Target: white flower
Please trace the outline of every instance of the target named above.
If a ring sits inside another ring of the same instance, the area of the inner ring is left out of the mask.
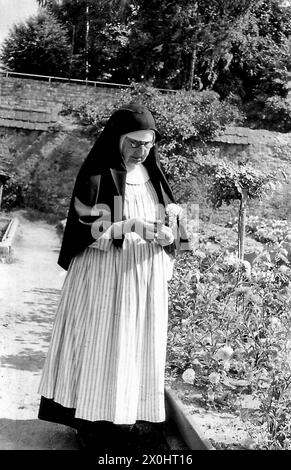
[[[171,203],[173,204],[168,204],[165,209],[165,211],[168,216],[168,224],[172,231],[176,231],[177,229],[177,220],[178,216],[180,217],[183,211],[183,209],[179,206],[177,204]]]
[[[215,372],[213,372],[208,376],[209,380],[213,385],[217,385],[219,383],[220,379],[220,374]]]
[[[189,384],[193,384],[195,379],[195,375],[196,375],[194,370],[190,368],[188,369],[186,369],[182,375],[182,377],[183,381]]]
[[[225,257],[224,262],[225,264],[231,267],[235,267],[239,266],[239,261],[238,257],[234,254],[230,254]]]
[[[282,325],[281,326],[281,321],[276,317],[272,317],[270,320],[270,326],[273,331],[278,331],[280,330]]]
[[[248,261],[244,260],[241,260],[240,263],[240,265],[243,270],[246,274],[248,276],[252,275],[251,274],[251,265]]]
[[[168,204],[165,209],[166,213],[171,217],[172,216],[179,216],[182,212],[183,209],[179,206],[177,204],[171,203],[172,204]]]
[[[229,346],[226,345],[217,350],[217,351],[214,356],[216,360],[228,361],[233,354],[233,349]]]
[[[229,371],[230,367],[230,361],[224,361],[223,364],[224,371]]]

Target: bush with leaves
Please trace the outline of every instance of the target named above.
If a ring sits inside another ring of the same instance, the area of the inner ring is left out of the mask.
[[[97,102],[93,99],[86,102],[65,103],[63,112],[71,112],[80,118],[82,123],[95,125],[98,132],[101,129],[115,108],[116,109],[127,102],[137,101],[144,104],[151,110],[154,115],[158,129],[160,130],[164,140],[171,141],[186,142],[187,140],[195,138],[204,140],[210,138],[223,129],[228,125],[243,123],[244,117],[236,106],[227,102],[220,101],[218,94],[212,91],[198,92],[191,92],[183,91],[164,93],[146,84],[138,83],[133,83],[130,87],[117,93],[109,101]]]
[[[291,411],[286,408],[284,400],[290,400],[291,354],[291,270],[288,264],[282,264],[282,253],[280,247],[273,263],[268,252],[261,252],[251,266],[248,262],[240,260],[230,250],[201,245],[192,255],[182,254],[177,258],[173,278],[169,285],[170,305],[167,365],[172,375],[175,371],[178,375],[191,371],[192,384],[199,389],[206,403],[238,409],[238,401],[245,395],[251,395],[259,400],[261,405],[257,415],[257,423],[267,422],[267,436],[263,445],[268,448],[290,448],[291,432],[287,425],[291,417]]]
[[[247,114],[247,124],[259,128],[267,129],[273,131],[282,132],[286,133],[291,131],[291,105],[289,99],[277,95],[271,96],[273,97],[263,96],[255,99],[251,102],[244,106],[245,113]]]
[[[252,216],[248,218],[246,226],[246,230],[248,234],[258,241],[263,243],[272,245],[275,244],[279,244],[285,241],[286,242],[291,243],[291,232],[290,223],[286,220],[280,220],[272,219],[270,220],[256,216]]]
[[[211,190],[209,193],[209,199],[215,207],[219,207],[224,203],[229,204],[236,199],[240,201],[238,220],[238,253],[240,258],[244,259],[245,232],[246,212],[249,201],[255,199],[261,199],[267,192],[271,190],[276,179],[275,173],[267,172],[262,171],[245,162],[241,162],[237,165],[225,160],[220,160],[211,158],[201,166],[201,170],[208,174],[212,175],[212,181]]]
[[[23,192],[24,188],[22,182],[18,173],[12,171],[9,178],[4,185],[3,192],[3,197],[2,201],[1,208],[8,211],[16,207],[23,207],[24,203]]]
[[[79,118],[83,124],[92,125],[100,132],[112,112],[123,104],[134,101],[141,102],[151,110],[155,118],[157,126],[162,135],[162,139],[159,145],[160,160],[171,182],[177,185],[181,183],[185,186],[185,181],[190,181],[190,177],[197,174],[197,166],[195,162],[199,160],[202,164],[205,157],[209,152],[206,148],[195,148],[192,141],[206,141],[221,131],[228,125],[241,124],[244,118],[237,106],[220,100],[218,94],[212,91],[198,92],[181,91],[176,93],[164,93],[145,84],[132,84],[132,86],[118,93],[109,100],[98,102],[91,100],[85,102],[65,103],[63,113],[71,113]],[[184,190],[188,192],[188,185]]]

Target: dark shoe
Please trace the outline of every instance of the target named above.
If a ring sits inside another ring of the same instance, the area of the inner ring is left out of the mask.
[[[94,433],[87,430],[82,429],[78,429],[77,431],[76,429],[76,438],[81,450],[85,450],[96,451],[98,448],[98,441],[97,437]]]

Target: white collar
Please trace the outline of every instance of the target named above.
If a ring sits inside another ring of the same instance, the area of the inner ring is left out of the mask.
[[[146,182],[150,179],[149,176],[147,169],[145,168],[143,164],[139,164],[141,165],[136,165],[134,168],[129,171],[127,171],[126,178],[126,183],[133,184],[142,184]]]

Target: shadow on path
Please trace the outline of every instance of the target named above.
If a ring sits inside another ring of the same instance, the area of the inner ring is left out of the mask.
[[[3,450],[79,450],[74,431],[67,427],[62,425],[50,423],[38,420],[22,420],[0,419],[0,449]]]
[[[48,422],[37,419],[27,420],[0,419],[0,450],[84,450],[77,438],[75,431],[67,426]],[[127,430],[118,429],[118,437],[114,434],[114,440],[110,438],[109,451],[114,453],[118,450],[121,456],[122,452],[129,453],[136,453],[150,452],[161,453],[169,451],[169,448],[161,434],[155,427],[149,424],[139,424],[136,428],[134,433]],[[96,436],[96,451],[98,454],[98,439]],[[103,453],[101,446],[100,448],[101,453]],[[92,448],[89,450],[94,452]]]

